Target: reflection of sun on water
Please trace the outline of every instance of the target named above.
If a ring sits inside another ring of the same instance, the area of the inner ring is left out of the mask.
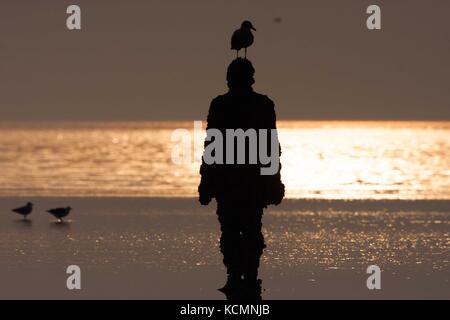
[[[185,128],[193,132],[193,122],[153,122],[149,123],[135,123],[68,125],[63,128],[53,127],[48,129],[4,126],[0,128],[0,195],[101,195],[124,196],[195,196],[199,179],[197,161],[175,166],[171,159],[171,135],[176,128]],[[287,189],[287,196],[291,198],[316,198],[339,199],[366,198],[443,199],[450,199],[449,176],[450,122],[319,122],[279,121],[280,139],[282,147],[282,177]]]
[[[351,198],[405,198],[409,199],[424,198],[449,198],[449,166],[447,154],[449,149],[448,136],[450,126],[445,124],[415,123],[368,123],[338,122],[336,123],[316,123],[300,129],[289,126],[280,131],[280,139],[284,152],[282,156],[283,176],[290,197]]]

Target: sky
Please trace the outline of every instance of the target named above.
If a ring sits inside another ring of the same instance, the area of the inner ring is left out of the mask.
[[[275,101],[278,119],[326,120],[355,119],[380,120],[450,120],[450,0],[400,0],[394,1],[336,0],[280,1],[256,0],[192,0],[188,1],[100,0],[2,0],[0,4],[0,121],[45,121],[205,119],[211,99],[227,90],[225,78],[227,66],[236,55],[230,48],[231,33],[247,18],[256,28],[254,45],[249,48],[248,56],[256,68],[255,90],[268,95]],[[66,28],[66,7],[71,4],[80,5],[82,12],[82,30],[70,31]],[[381,7],[381,30],[370,31],[366,27],[366,7],[374,3]]]

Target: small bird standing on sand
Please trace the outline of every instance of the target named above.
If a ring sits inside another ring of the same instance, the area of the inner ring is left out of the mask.
[[[30,202],[28,202],[25,206],[13,209],[11,210],[14,212],[23,215],[23,220],[27,220],[26,217],[28,215],[32,212],[33,208],[33,204]]]
[[[71,207],[67,207],[65,208],[58,208],[47,210],[47,212],[51,214],[55,217],[61,222],[63,222],[63,218],[67,216],[70,212],[72,209]]]
[[[231,39],[231,48],[232,50],[236,50],[236,55],[238,58],[238,53],[243,47],[245,50],[245,58],[246,56],[247,47],[248,47],[252,45],[254,40],[254,37],[251,31],[252,30],[256,31],[251,22],[246,20],[241,24],[241,28],[235,31],[234,32]]]

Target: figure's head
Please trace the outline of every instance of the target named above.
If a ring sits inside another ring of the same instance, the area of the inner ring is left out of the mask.
[[[247,20],[246,20],[241,24],[241,28],[244,29],[251,29],[255,31],[257,30],[253,27],[253,26],[251,22]]]
[[[255,70],[252,64],[249,60],[242,58],[238,58],[233,60],[228,67],[227,72],[227,81],[229,89],[250,89],[255,82],[254,77]]]
[[[32,207],[33,205],[33,203],[29,202],[27,204],[28,207]]]

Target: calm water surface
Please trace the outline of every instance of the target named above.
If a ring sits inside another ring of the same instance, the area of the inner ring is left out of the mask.
[[[144,123],[19,124],[5,123],[0,125],[0,196],[153,196],[188,197],[195,196],[199,179],[199,163],[194,161],[181,165],[174,164],[171,159],[171,152],[176,143],[171,140],[172,132],[178,128],[186,128],[192,133],[193,147],[201,147],[201,140],[194,141],[194,122],[148,122]],[[450,199],[450,122],[338,122],[278,121],[282,149],[282,178],[286,185],[288,198],[359,199]]]

